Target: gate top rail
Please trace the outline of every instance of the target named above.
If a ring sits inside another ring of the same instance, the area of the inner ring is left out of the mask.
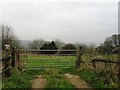
[[[34,49],[24,49],[26,50],[21,49],[20,51],[74,51],[72,52],[76,51],[78,50],[46,50]]]

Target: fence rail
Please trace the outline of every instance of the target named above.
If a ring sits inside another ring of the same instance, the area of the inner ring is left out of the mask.
[[[120,61],[112,61],[108,59],[99,58],[95,57],[97,58],[94,58],[91,60],[93,64],[93,67],[96,68],[96,62],[101,62],[105,63],[105,66],[107,62],[108,63],[118,64],[119,66],[120,62]]]

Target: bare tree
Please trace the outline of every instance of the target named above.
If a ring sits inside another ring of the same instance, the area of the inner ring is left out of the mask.
[[[42,40],[44,39],[41,39],[37,40],[33,40],[33,42],[29,44],[28,48],[29,47],[31,49],[40,49],[40,47],[47,41]]]
[[[14,33],[13,32],[13,28],[7,25],[3,25],[1,26],[2,28],[2,48],[4,51],[4,45],[6,44],[10,44],[12,46],[18,47],[18,40]]]
[[[54,41],[56,45],[59,49],[66,44],[60,40],[56,39],[54,40],[56,41]]]

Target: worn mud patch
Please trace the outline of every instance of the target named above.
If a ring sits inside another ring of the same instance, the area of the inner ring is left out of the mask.
[[[85,81],[78,76],[77,75],[65,74],[65,78],[72,84],[77,88],[91,88]]]
[[[33,89],[36,88],[42,89],[46,87],[45,86],[47,82],[45,78],[41,75],[39,75],[34,77],[36,78],[31,81],[32,85],[31,89],[32,87]]]

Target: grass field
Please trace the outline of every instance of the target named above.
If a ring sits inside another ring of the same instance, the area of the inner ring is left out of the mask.
[[[73,66],[75,66],[75,62],[76,58],[75,56],[28,56],[28,58],[26,59],[24,59],[26,69],[27,68],[45,68],[54,67],[65,68],[69,68]]]

